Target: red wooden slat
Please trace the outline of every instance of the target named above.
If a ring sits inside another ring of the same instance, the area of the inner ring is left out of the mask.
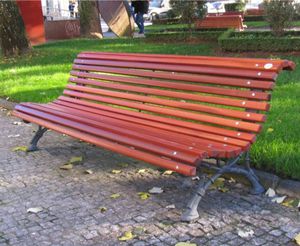
[[[149,79],[124,76],[120,76],[103,74],[90,73],[86,72],[81,72],[72,70],[69,74],[82,78],[89,78],[103,80],[108,81],[121,82],[140,85],[148,85],[165,88],[197,92],[201,92],[211,94],[230,96],[240,98],[246,98],[254,100],[262,100],[266,101],[270,100],[270,94],[263,92],[257,92],[253,93],[253,91],[245,90],[231,89],[219,87],[208,86],[204,86],[186,83],[187,82],[172,82],[160,80]]]
[[[244,101],[233,99],[224,98],[207,96],[191,94],[186,93],[155,89],[139,87],[135,86],[130,86],[118,84],[108,83],[91,80],[74,78],[70,78],[70,82],[78,83],[84,85],[93,85],[110,89],[122,90],[126,91],[126,96],[128,95],[128,91],[144,93],[148,95],[152,95],[170,97],[180,99],[193,100],[197,101],[202,102],[212,103],[221,105],[232,106],[242,105],[241,108],[252,109],[257,109],[258,103],[250,101]],[[219,108],[214,106],[210,106],[191,103],[185,102],[177,102],[173,100],[169,100],[169,102],[165,99],[160,102],[165,102],[164,106],[165,105],[173,107],[177,107],[185,109],[190,109],[211,114],[220,115],[229,117],[242,119],[250,121],[261,122],[265,121],[265,115],[256,113],[252,113],[241,111],[223,108]],[[90,90],[84,86],[84,91],[98,94],[94,88]],[[77,86],[71,85],[67,85],[67,88],[81,91]],[[155,102],[147,96],[149,102]],[[135,98],[137,94],[133,94]],[[140,97],[140,101],[142,101],[142,97]],[[253,108],[254,104],[257,107]]]
[[[16,105],[16,110],[37,117],[60,124],[66,126],[71,127],[77,130],[91,134],[107,139],[111,141],[115,141],[122,144],[132,146],[138,149],[151,152],[159,155],[169,157],[175,160],[186,162],[191,164],[195,164],[198,158],[203,157],[207,154],[204,152],[199,152],[199,156],[194,154],[181,151],[182,152],[177,152],[174,147],[174,150],[166,147],[160,146],[147,142],[136,139],[131,136],[122,136],[118,134],[92,126],[87,125],[83,120],[78,117],[72,116],[56,116],[53,114],[47,113],[37,110],[31,109],[20,105]],[[124,132],[127,129],[123,129]]]
[[[266,71],[259,71],[259,72],[247,69],[222,68],[217,69],[212,67],[199,66],[185,65],[174,65],[154,63],[131,62],[99,60],[79,59],[75,59],[74,62],[75,64],[92,65],[114,67],[132,68],[139,69],[146,69],[163,71],[182,72],[197,74],[204,74],[208,75],[210,74],[215,75],[219,75],[231,77],[245,78],[261,79],[265,79],[275,81],[278,75],[274,72]]]
[[[158,63],[156,62],[167,64],[172,64],[183,65],[181,64],[190,65],[195,65],[215,67],[227,67],[244,69],[261,70],[275,71],[276,73],[281,67],[281,63],[274,63],[273,60],[268,60],[256,62],[253,61],[249,62],[242,62],[244,58],[233,60],[229,63],[227,59],[207,59],[203,58],[193,59],[182,59],[186,57],[183,57],[159,57],[159,59],[156,57],[138,56],[125,56],[114,53],[109,54],[105,53],[98,52],[100,53],[88,54],[84,53],[80,53],[76,58],[83,59],[95,59],[104,60],[127,61],[132,61],[136,62],[137,61],[149,63]],[[264,66],[267,64],[272,64],[272,68],[266,69]]]
[[[180,132],[190,135],[195,136],[200,136],[204,138],[216,141],[222,142],[222,138],[223,139],[227,137],[226,141],[233,140],[237,142],[231,142],[229,143],[237,146],[246,147],[249,145],[248,141],[253,142],[256,140],[255,135],[250,133],[238,131],[231,130],[224,128],[206,125],[199,123],[188,122],[175,119],[169,118],[133,111],[122,109],[100,104],[63,96],[60,96],[56,102],[60,103],[60,101],[69,102],[69,106],[74,105],[83,105],[89,107],[116,113],[118,115],[124,115],[131,116],[135,118],[146,119],[150,121],[164,123],[171,126],[175,126],[180,128],[173,128]],[[208,135],[204,134],[208,133]]]
[[[88,125],[103,130],[111,132],[124,136],[139,140],[143,140],[147,143],[152,143],[159,147],[166,148],[170,148],[173,152],[176,151],[180,155],[183,153],[188,155],[192,155],[199,156],[197,154],[205,151],[196,146],[194,142],[190,141],[188,145],[184,145],[181,141],[182,140],[174,139],[171,141],[167,140],[164,138],[158,138],[158,136],[149,134],[149,132],[144,130],[138,126],[135,126],[135,129],[128,127],[124,123],[120,125],[112,123],[117,123],[110,119],[106,121],[104,117],[101,117],[101,120],[97,119],[87,118],[87,113],[78,111],[76,115],[70,110],[64,111],[58,110],[57,107],[49,105],[40,105],[29,103],[31,104],[19,104],[22,106],[40,111],[64,118],[70,120]],[[168,157],[174,158],[173,153]],[[190,150],[191,145],[195,147]],[[165,153],[168,154],[168,152]]]
[[[226,127],[230,127],[243,130],[255,132],[259,132],[261,130],[261,126],[258,124],[246,122],[235,120],[226,119],[218,117],[205,115],[204,114],[196,113],[189,112],[176,109],[171,109],[163,107],[151,106],[147,105],[137,102],[128,101],[100,96],[79,92],[72,91],[68,90],[64,90],[64,94],[74,97],[83,98],[116,105],[139,109],[157,113],[162,114],[183,118],[204,122],[214,124],[221,125]]]
[[[38,105],[30,103],[31,104],[21,104],[21,105],[39,110],[56,114],[53,110],[81,117],[83,117],[89,126],[92,122],[88,120],[99,122],[92,125],[102,128],[106,128],[113,131],[115,126],[121,129],[118,134],[124,135],[124,129],[132,131],[131,135],[136,135],[140,138],[145,139],[148,143],[152,137],[158,138],[158,146],[160,145],[173,146],[179,150],[182,149],[185,151],[187,150],[196,154],[203,151],[207,152],[209,157],[229,158],[235,156],[241,152],[241,148],[230,146],[224,146],[223,144],[199,138],[189,136],[168,130],[153,127],[154,124],[146,126],[147,125],[132,123],[127,121],[123,118],[122,120],[105,116],[101,112],[87,108],[80,109],[76,104],[75,107],[69,107],[59,104],[53,104],[55,103]],[[170,143],[166,141],[172,141]]]
[[[36,117],[25,114],[17,111],[13,111],[13,115],[17,117],[21,118],[27,121],[35,123],[42,126],[70,136],[84,141],[110,150],[133,158],[150,163],[154,165],[180,173],[184,175],[191,176],[196,176],[196,167],[177,162],[160,157],[149,153],[134,149],[131,149],[125,146],[97,137],[92,134],[88,134],[62,125],[57,123],[52,122]]]
[[[190,150],[191,147],[196,150],[199,146],[199,150],[203,150],[208,153],[209,156],[232,157],[236,155],[241,152],[241,148],[229,144],[231,140],[224,141],[222,138],[222,143],[228,143],[224,147],[224,144],[203,138],[200,134],[196,137],[174,131],[172,126],[165,124],[155,122],[126,116],[92,108],[76,105],[60,101],[56,101],[58,102],[47,104],[49,105],[43,105],[43,107],[51,108],[60,111],[73,114],[80,116],[84,115],[84,117],[99,121],[104,122],[110,125],[111,124],[130,129],[138,132],[142,131],[143,135],[151,134],[150,135],[173,141],[180,139],[180,143],[187,145]],[[193,146],[191,146],[191,142],[194,142]]]
[[[218,76],[206,75],[180,74],[176,73],[164,72],[140,70],[126,69],[122,68],[106,67],[97,66],[83,65],[74,64],[71,68],[83,71],[88,71],[103,72],[120,74],[138,76],[152,78],[168,79],[178,81],[186,81],[199,83],[210,84],[231,86],[235,86],[245,88],[261,89],[266,90],[271,90],[275,84],[271,82],[264,80],[258,80],[247,78],[243,79],[239,78],[231,78]]]
[[[230,64],[233,62],[243,63],[244,64],[248,64],[250,68],[253,63],[256,66],[255,64],[265,64],[271,61],[274,64],[279,65],[281,69],[284,69],[291,70],[295,68],[295,64],[293,62],[286,60],[273,59],[255,58],[247,58],[227,57],[205,56],[183,55],[157,54],[135,53],[129,53],[121,52],[123,53],[114,52],[116,53],[108,52],[101,52],[101,54],[106,54],[126,57],[130,56],[132,57],[136,57],[136,59],[140,57],[154,57],[158,59],[161,58],[168,58],[172,59],[177,58],[182,60],[186,62],[186,61],[202,59],[205,60],[222,61],[226,61]],[[91,54],[96,55],[100,53],[98,52],[83,51],[78,55],[87,54]]]

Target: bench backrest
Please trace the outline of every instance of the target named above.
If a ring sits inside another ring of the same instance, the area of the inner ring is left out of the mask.
[[[209,13],[205,16],[214,16],[212,17],[217,16],[235,16],[237,15],[242,17],[243,20],[244,18],[244,12],[238,11],[226,11],[228,12],[220,13]]]
[[[201,20],[197,20],[195,24],[195,26],[197,29],[206,28],[234,28],[239,30],[243,30],[243,25],[242,16],[238,15],[224,15],[220,16],[208,16]]]
[[[265,121],[265,112],[269,110],[270,92],[273,88],[278,73],[283,69],[293,69],[294,64],[288,61],[282,60],[224,58],[197,56],[160,55],[143,54],[82,52],[74,61],[69,82],[63,94],[59,99],[67,104],[75,103],[93,109],[101,110],[110,116],[110,112],[121,114],[125,117],[134,117],[136,122],[143,124],[143,119],[148,119],[155,124],[166,124],[175,131],[182,131],[183,126],[186,133],[227,144],[248,148],[250,143],[254,141],[256,133],[261,132],[261,123]]]

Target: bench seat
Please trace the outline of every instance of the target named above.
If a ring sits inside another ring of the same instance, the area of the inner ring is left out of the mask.
[[[283,70],[293,70],[295,63],[285,60],[253,59],[224,57],[190,56],[119,53],[97,52],[81,52],[74,61],[69,81],[62,95],[52,102],[44,104],[26,102],[18,104],[13,112],[14,116],[39,125],[39,129],[31,142],[30,150],[36,150],[38,141],[48,128],[56,131],[112,151],[188,176],[195,176],[198,167],[208,159],[216,159],[215,167],[219,168],[220,160],[227,160],[225,164],[209,182],[213,181],[226,171],[236,172],[247,176],[254,187],[254,193],[262,192],[263,188],[259,185],[258,181],[248,165],[247,169],[237,169],[233,167],[244,153],[248,153],[266,119],[266,113],[270,107],[271,92],[278,74]],[[188,221],[198,216],[196,209],[199,199],[195,198],[191,203],[188,215],[184,216],[184,220]],[[203,194],[208,186],[204,190],[200,187],[196,194]]]

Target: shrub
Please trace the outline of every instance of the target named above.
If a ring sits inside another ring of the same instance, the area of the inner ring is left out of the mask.
[[[300,51],[300,32],[292,31],[286,32],[283,36],[279,37],[275,37],[271,32],[251,32],[237,33],[232,30],[228,30],[221,35],[218,40],[219,45],[222,50],[227,51],[235,52],[248,51]]]
[[[192,32],[193,22],[194,24],[195,19],[202,19],[205,15],[207,10],[206,7],[205,2],[207,1],[201,1],[193,0],[189,1],[183,0],[170,0],[170,4],[175,15],[180,16],[180,18],[183,23],[187,23],[189,27],[189,31]]]
[[[214,31],[195,31],[188,35],[187,34],[186,30],[182,29],[178,29],[178,30],[155,32],[150,33],[146,33],[146,37],[148,40],[159,41],[176,41],[174,42],[180,41],[184,41],[190,38],[192,38],[201,41],[217,41],[219,36],[225,31],[216,30]]]
[[[264,7],[266,18],[266,19],[269,23],[270,27],[273,32],[275,36],[282,36],[284,32],[284,29],[290,27],[292,23],[293,17],[295,13],[294,2],[294,0],[265,0],[264,3]]]
[[[245,9],[245,6],[246,4],[244,0],[238,0],[234,3],[225,4],[225,11],[227,12],[231,12],[242,11],[242,13]]]

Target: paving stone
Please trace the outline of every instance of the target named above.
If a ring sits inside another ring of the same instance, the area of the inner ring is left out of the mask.
[[[161,172],[145,164],[50,131],[40,141],[40,151],[31,153],[15,152],[10,150],[15,147],[25,145],[30,141],[36,126],[23,124],[19,126],[11,124],[15,119],[0,112],[0,245],[44,246],[53,245],[91,245],[99,246],[132,245],[136,246],[151,245],[174,245],[178,242],[190,241],[200,245],[292,245],[292,238],[300,229],[299,213],[295,210],[272,203],[266,196],[253,196],[247,194],[247,187],[241,184],[235,185],[228,184],[230,189],[225,193],[210,189],[201,202],[199,209],[200,218],[190,224],[179,222],[180,215],[197,182],[190,182],[191,189],[181,185],[185,179],[178,175],[161,176]],[[164,193],[152,196],[144,201],[137,196],[137,192],[148,190],[155,186],[164,188]],[[141,226],[146,232],[138,233],[135,239],[122,243],[117,239],[126,231],[132,231]],[[59,167],[68,161],[72,156],[84,156],[84,162],[73,166],[72,170],[61,170]],[[253,229],[255,237],[244,239],[237,236],[237,228]],[[42,207],[43,211],[36,214],[30,214],[25,211],[31,207]],[[122,197],[115,199],[109,198],[113,193],[120,193]],[[112,169],[122,169],[122,174],[111,174]],[[150,170],[144,174],[138,174],[136,170],[143,169]],[[7,135],[21,134],[19,138],[7,138]],[[87,169],[93,169],[93,174],[87,175],[83,173]],[[171,210],[165,208],[172,203],[177,207]],[[128,167],[120,168],[119,163],[127,163]],[[106,211],[101,213],[98,207],[107,207]]]

